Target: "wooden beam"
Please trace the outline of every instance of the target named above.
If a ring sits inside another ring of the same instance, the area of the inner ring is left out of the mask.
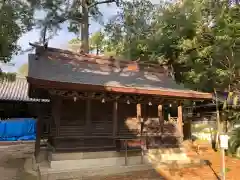
[[[180,140],[183,140],[183,117],[182,110],[182,106],[181,102],[179,102],[178,107],[178,118],[177,122],[180,135],[182,139]]]
[[[113,137],[116,137],[117,136],[118,122],[118,103],[116,100],[113,104]]]
[[[185,91],[181,90],[181,91],[177,89],[169,91],[168,89],[162,90],[161,88],[154,90],[156,89],[150,89],[152,90],[147,89],[143,89],[130,87],[120,87],[110,86],[100,85],[82,84],[66,82],[62,82],[47,80],[31,78],[32,77],[27,77],[27,81],[35,87],[43,88],[62,89],[75,90],[100,91],[109,92],[120,93],[139,94],[152,95],[159,96],[163,96],[178,97],[184,99],[212,99],[213,97],[211,93],[206,93],[194,91],[185,90]]]

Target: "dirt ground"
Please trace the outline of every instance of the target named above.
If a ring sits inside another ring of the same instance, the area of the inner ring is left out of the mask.
[[[124,175],[120,175],[104,177],[98,177],[86,179],[87,180],[163,180],[163,178],[161,178],[159,174],[154,170],[145,170],[147,171],[135,172],[127,173]]]
[[[195,175],[199,179],[204,179],[208,180],[213,179],[221,179],[221,156],[220,152],[208,151],[206,152],[204,152],[200,155],[202,159],[208,160],[208,166],[207,166],[200,168],[191,168],[185,169],[181,171],[182,174],[187,173],[191,176],[191,175]],[[226,170],[225,168],[226,176],[226,180],[238,180],[240,179],[239,175],[240,165],[240,160],[238,159],[226,156],[225,158],[226,162]]]
[[[220,152],[215,152],[212,150],[207,150],[200,153],[199,156],[202,159],[207,160],[207,165],[201,166],[202,167],[183,168],[179,170],[174,169],[170,170],[164,170],[170,175],[171,175],[171,180],[220,180],[221,178],[221,157]],[[239,175],[240,167],[240,160],[238,159],[226,156],[225,158],[226,160],[226,170],[225,168],[226,176],[226,180],[238,180],[240,179]]]
[[[0,180],[36,180],[36,177],[32,176],[29,174],[24,172],[24,165],[25,159],[31,157],[33,153],[34,148],[34,144],[20,144],[16,145],[3,145],[5,146],[0,145]],[[139,172],[129,173],[119,176],[99,177],[91,178],[91,180],[161,180],[160,175],[153,170],[148,170],[150,171],[145,171]]]
[[[168,173],[172,177],[168,180],[212,180],[216,180],[221,178],[221,168],[220,164],[221,160],[220,152],[215,152],[211,150],[203,151],[199,156],[203,159],[207,161],[209,165],[207,165],[200,167],[196,167],[177,169],[165,170],[167,169],[157,169],[156,171],[152,170],[132,173],[124,174],[126,175],[117,176],[101,177],[91,178],[91,180],[153,180],[162,180],[161,175],[163,173]],[[1,146],[0,144],[0,170],[1,180],[36,180],[36,178],[24,172],[24,163],[25,159],[32,156],[33,151],[34,147],[33,144],[19,144],[21,145]],[[226,180],[239,180],[240,160],[235,158],[229,157],[226,156]]]
[[[15,145],[5,146],[7,145],[1,146],[0,144],[0,179],[3,180],[34,180],[33,178],[25,173],[24,172],[24,163],[26,158],[31,156],[33,152],[33,144],[18,144],[20,145]]]

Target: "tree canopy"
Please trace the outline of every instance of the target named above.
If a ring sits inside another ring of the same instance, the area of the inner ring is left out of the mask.
[[[12,56],[17,54],[21,48],[17,43],[18,40],[25,32],[30,31],[33,25],[33,19],[34,11],[30,6],[29,2],[27,1],[17,1],[11,0],[5,1],[7,0],[0,2],[0,62],[5,63],[9,63],[12,57]],[[3,73],[0,68],[0,78],[8,77],[8,75],[13,76],[13,74],[9,74]]]
[[[107,48],[115,51],[128,59],[138,59],[155,63],[168,65],[171,70],[176,81],[182,83],[191,88],[206,91],[213,92],[214,87],[221,90],[235,90],[239,88],[239,72],[240,32],[240,9],[238,1],[217,1],[207,0],[203,1],[195,0],[186,0],[179,2],[160,3],[159,6],[155,6],[148,0],[125,2],[122,7],[122,12],[114,21],[110,21],[105,27],[105,31],[108,37]]]
[[[21,1],[5,0],[0,3],[0,25],[1,23],[0,32],[0,61],[4,63],[8,63],[12,59],[13,55],[15,55],[22,49],[17,43],[18,39],[25,33],[29,31],[34,27],[41,30],[40,39],[39,43],[43,44],[47,44],[47,40],[51,38],[58,33],[56,32],[61,29],[61,24],[65,22],[69,24],[69,31],[77,34],[81,33],[81,45],[84,51],[87,52],[89,51],[89,17],[101,24],[102,22],[102,13],[99,9],[99,5],[103,4],[116,3],[117,5],[121,4],[119,0],[75,0],[71,1],[59,0],[31,0]],[[45,17],[41,19],[34,17],[35,12],[45,14]],[[3,73],[0,68],[0,75],[1,79],[10,75],[13,76],[12,74]]]
[[[61,29],[61,24],[65,22],[69,25],[68,27],[69,31],[81,35],[82,47],[84,51],[88,53],[89,49],[89,17],[103,25],[103,13],[99,10],[99,5],[103,4],[107,4],[114,3],[118,5],[120,4],[120,0],[74,0],[70,1],[60,0],[36,0],[32,2],[32,7],[38,11],[42,11],[46,13],[46,17],[43,19],[39,19],[36,23],[38,27],[42,29],[41,33],[41,37],[42,37],[41,41],[45,41],[46,31],[51,39],[51,36],[56,34],[59,29]]]

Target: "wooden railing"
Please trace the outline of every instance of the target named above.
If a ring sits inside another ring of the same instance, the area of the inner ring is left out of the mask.
[[[127,167],[128,163],[128,153],[130,149],[127,148],[132,147],[140,147],[141,149],[141,164],[145,163],[144,162],[144,150],[148,149],[147,148],[146,137],[137,137],[135,138],[121,138],[117,139],[121,142],[124,142],[124,146],[125,150],[124,148],[125,156],[125,164]]]

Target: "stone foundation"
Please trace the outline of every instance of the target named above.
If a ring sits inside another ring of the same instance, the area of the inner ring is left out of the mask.
[[[88,177],[96,176],[100,176],[120,174],[128,172],[139,171],[154,169],[158,168],[162,166],[171,166],[174,164],[175,167],[181,167],[186,165],[199,164],[201,163],[200,160],[193,160],[188,157],[185,152],[183,148],[164,148],[160,149],[152,149],[147,151],[142,159],[141,152],[137,151],[132,151],[128,152],[127,165],[125,163],[125,152],[106,151],[104,152],[89,152],[67,153],[57,153],[47,152],[47,160],[40,163],[39,167],[39,171],[41,176],[41,180],[76,179],[80,179]],[[44,152],[42,156],[44,157]]]

